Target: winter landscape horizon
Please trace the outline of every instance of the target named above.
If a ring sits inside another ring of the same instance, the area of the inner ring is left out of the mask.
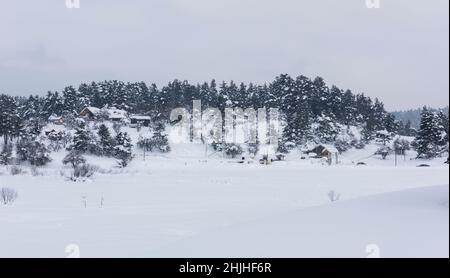
[[[0,258],[449,258],[449,192],[448,1],[368,1],[290,0],[272,1],[196,0],[189,4],[181,0],[155,1],[55,1],[45,0],[38,4],[20,0],[0,6],[0,232]]]

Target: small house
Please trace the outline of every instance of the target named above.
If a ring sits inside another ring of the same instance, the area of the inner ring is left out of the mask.
[[[94,120],[98,119],[99,115],[100,115],[101,109],[94,107],[85,107],[80,113],[80,117],[81,117],[88,120]]]
[[[49,122],[56,125],[63,125],[64,123],[63,117],[62,116],[58,116],[54,114],[53,114],[48,118],[48,122]]]
[[[333,164],[333,159],[337,165],[338,162],[339,152],[335,146],[324,144],[320,144],[318,145],[317,145],[306,153],[312,158],[326,158],[329,164]]]
[[[150,116],[138,115],[133,115],[131,116],[130,117],[130,126],[134,128],[140,126],[142,126],[149,127],[151,122],[151,118]]]
[[[113,107],[109,108],[106,107],[101,109],[100,108],[92,107],[85,107],[80,113],[80,117],[81,117],[88,120],[108,120],[114,122],[120,122],[125,121],[128,117],[128,115],[126,111],[119,109]]]
[[[128,113],[124,110],[118,109],[113,107],[111,108],[106,109],[108,117],[108,121],[109,120],[113,122],[122,122],[128,119]]]

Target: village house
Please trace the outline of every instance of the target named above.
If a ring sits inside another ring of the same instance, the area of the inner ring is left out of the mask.
[[[138,115],[134,115],[130,116],[130,127],[134,128],[140,126],[149,127],[151,122],[151,118],[150,116]]]
[[[97,120],[108,120],[114,122],[123,122],[127,120],[128,118],[128,114],[126,111],[118,109],[113,107],[109,108],[102,108],[102,109],[94,107],[86,107],[80,112],[80,116],[84,119],[93,121]]]
[[[54,114],[53,114],[48,118],[48,122],[49,122],[56,125],[62,125],[64,124],[64,120],[62,116],[58,116]]]

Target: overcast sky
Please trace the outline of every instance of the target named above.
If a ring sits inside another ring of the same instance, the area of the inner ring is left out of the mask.
[[[312,78],[318,75],[324,77],[327,83],[380,98],[389,110],[411,108],[427,105],[443,107],[449,104],[449,0],[382,0],[380,9],[367,9],[365,0],[126,0],[81,0],[81,9],[66,9],[65,0],[0,0],[0,92],[15,95],[42,94],[49,90],[60,90],[67,85],[78,85],[82,82],[116,79],[127,81],[144,81],[161,86],[176,78],[193,82],[230,80],[260,83],[273,80],[277,74],[286,73],[296,76],[302,74]]]

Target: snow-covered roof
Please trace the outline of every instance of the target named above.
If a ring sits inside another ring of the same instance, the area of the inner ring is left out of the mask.
[[[87,110],[91,112],[94,116],[98,116],[102,114],[103,113],[107,115],[109,119],[126,119],[128,114],[125,110],[118,109],[114,107],[108,108],[101,108],[91,107],[87,107],[83,109],[83,111]]]
[[[127,118],[128,113],[124,110],[121,110],[116,108],[109,108],[105,110],[108,112],[109,118],[119,119],[123,119]]]
[[[52,114],[48,119],[49,121],[53,121],[62,119],[62,117],[60,116],[58,116],[54,114]]]
[[[376,132],[377,134],[384,135],[390,135],[390,134],[386,129],[384,130],[380,130]]]
[[[319,144],[322,146],[327,150],[332,153],[339,153],[339,152],[335,146],[327,144]]]
[[[94,107],[86,107],[85,109],[89,110],[92,114],[97,115],[100,113],[101,109]]]
[[[138,115],[134,115],[130,116],[130,119],[143,120],[151,120],[151,117],[150,116]]]
[[[332,153],[339,153],[339,152],[335,146],[328,144],[318,144],[311,146],[310,151],[314,150],[319,147],[323,147],[325,149],[322,152],[326,150]]]

